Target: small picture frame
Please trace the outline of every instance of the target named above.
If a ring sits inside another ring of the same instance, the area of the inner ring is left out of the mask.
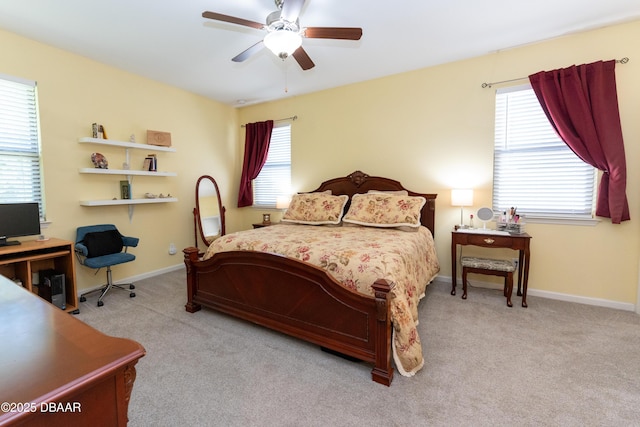
[[[131,187],[129,182],[127,181],[120,181],[120,187],[121,199],[131,199]]]
[[[267,214],[263,214],[263,219],[262,223],[265,225],[267,225],[271,224],[270,215],[271,214],[265,213]]]

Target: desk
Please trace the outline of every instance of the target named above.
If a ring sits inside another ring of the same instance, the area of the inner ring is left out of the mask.
[[[13,406],[3,406],[0,412],[0,426],[17,425],[22,426],[126,426],[128,406],[136,373],[134,365],[145,353],[144,347],[134,341],[105,335],[0,275],[0,340],[2,347],[0,354],[0,402],[9,402]]]
[[[451,294],[456,295],[457,267],[457,245],[470,245],[491,248],[505,248],[519,251],[518,278],[517,296],[522,296],[522,306],[527,307],[526,301],[530,259],[530,243],[531,237],[528,233],[504,235],[478,232],[479,231],[468,232],[456,230],[452,232],[451,252],[452,274],[452,287]]]
[[[74,242],[53,238],[45,241],[32,240],[23,242],[19,245],[0,247],[0,275],[13,279],[19,279],[22,283],[23,287],[38,295],[38,287],[33,282],[33,274],[37,274],[40,270],[53,269],[58,273],[64,274],[66,305],[65,310],[75,314],[79,312],[78,296],[77,296],[74,258]]]

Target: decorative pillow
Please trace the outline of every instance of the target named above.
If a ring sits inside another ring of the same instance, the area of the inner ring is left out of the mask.
[[[107,231],[95,232],[90,232],[85,235],[83,241],[84,245],[87,247],[88,253],[87,257],[91,258],[121,252],[123,247],[123,242],[122,235],[116,230],[105,230]]]
[[[421,224],[420,221],[422,207],[426,204],[426,198],[417,196],[402,196],[389,194],[385,194],[367,193],[369,194],[355,194],[352,198],[351,204],[349,210],[343,219],[343,222],[376,227],[399,227],[401,226],[418,228]]]
[[[348,200],[348,196],[344,195],[336,196],[324,193],[305,193],[303,194],[297,194],[292,197],[289,207],[285,213],[282,220],[284,222],[315,225],[330,224],[339,224],[343,213],[344,207]]]

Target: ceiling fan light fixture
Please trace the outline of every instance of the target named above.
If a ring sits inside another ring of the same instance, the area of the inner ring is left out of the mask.
[[[267,34],[264,39],[264,45],[277,56],[284,60],[302,45],[302,38],[299,33],[287,30],[276,30],[278,31],[273,31]]]

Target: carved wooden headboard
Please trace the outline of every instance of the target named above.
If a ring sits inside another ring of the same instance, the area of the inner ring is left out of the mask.
[[[421,224],[426,227],[435,235],[435,200],[438,194],[432,194],[418,193],[404,188],[400,182],[392,179],[374,176],[370,176],[360,171],[356,171],[345,177],[332,179],[322,183],[314,192],[330,190],[335,195],[348,195],[350,199],[355,194],[361,194],[366,193],[370,190],[392,191],[403,190],[407,191],[410,196],[423,196],[427,201],[421,212]]]

